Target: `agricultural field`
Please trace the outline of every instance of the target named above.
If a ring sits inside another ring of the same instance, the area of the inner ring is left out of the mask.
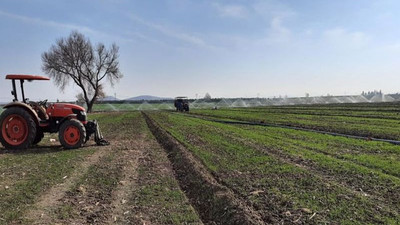
[[[333,132],[344,134],[386,139],[400,140],[400,103],[392,103],[390,104],[349,104],[344,106],[341,104],[330,105],[290,106],[271,107],[249,108],[225,108],[216,110],[204,109],[194,110],[192,113],[205,116],[219,118],[260,123],[289,126],[303,128],[313,129],[322,131]]]
[[[76,150],[64,150],[59,143],[49,139],[57,139],[57,135],[47,135],[39,145],[29,150],[10,151],[0,147],[0,224],[20,223],[25,224],[396,224],[400,223],[400,146],[384,142],[342,137],[301,130],[290,129],[290,127],[302,127],[335,132],[400,140],[397,109],[395,104],[375,105],[356,105],[287,106],[250,108],[197,109],[187,113],[178,113],[172,110],[152,110],[92,113],[89,118],[98,120],[105,137],[111,142],[111,146],[99,147],[90,142],[83,148]],[[263,122],[259,125],[249,125],[229,123],[223,121]],[[286,128],[267,126],[261,124],[278,124],[290,126]]]
[[[164,129],[185,146],[191,153],[195,155],[217,180],[231,190],[240,201],[252,210],[253,217],[272,224],[287,223],[321,224],[325,223],[344,224],[359,224],[376,223],[395,224],[400,221],[399,211],[400,207],[400,147],[388,143],[364,141],[288,129],[254,126],[230,125],[208,121],[186,115],[166,113],[154,113],[150,116]]]
[[[93,111],[96,112],[119,112],[134,111],[155,110],[170,110],[174,109],[174,107],[173,103],[168,102],[162,103],[154,103],[150,104],[150,103],[145,102],[143,103],[131,103],[111,104],[108,103],[104,104],[95,104],[93,107]]]
[[[86,147],[76,150],[64,150],[58,142],[50,142],[51,137],[57,139],[57,135],[47,135],[39,145],[32,149],[20,151],[10,151],[0,148],[0,212],[0,224],[128,224],[149,224],[180,224],[185,223],[200,224],[201,221],[174,177],[172,167],[163,148],[159,145],[147,126],[145,121],[140,112],[126,113],[98,114],[90,115],[101,123],[103,133],[111,143],[111,146],[99,147],[90,142]]]

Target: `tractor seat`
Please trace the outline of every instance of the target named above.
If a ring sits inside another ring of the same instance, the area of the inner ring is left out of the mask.
[[[40,105],[36,102],[30,102],[30,104],[35,111],[37,112],[38,116],[41,120],[45,120],[45,121],[49,120],[49,116],[47,115],[46,110],[43,106]]]

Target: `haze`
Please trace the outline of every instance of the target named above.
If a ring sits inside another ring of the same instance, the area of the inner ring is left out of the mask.
[[[208,92],[213,97],[245,97],[302,96],[309,92],[310,96],[355,94],[376,89],[388,93],[395,93],[399,91],[400,49],[400,2],[395,0],[370,1],[292,0],[238,0],[234,1],[202,0],[169,0],[151,1],[105,0],[99,1],[1,0],[0,8],[0,102],[11,101],[11,82],[4,79],[6,73],[46,75],[41,71],[41,55],[59,38],[68,36],[72,30],[77,30],[90,39],[92,43],[102,42],[108,46],[115,42],[120,48],[120,68],[125,77],[113,87],[107,86],[106,93],[122,99],[145,94],[167,97],[181,96],[202,97]],[[26,91],[31,100],[49,99],[74,100],[79,89],[71,84],[63,94],[52,82],[37,82],[26,84]]]

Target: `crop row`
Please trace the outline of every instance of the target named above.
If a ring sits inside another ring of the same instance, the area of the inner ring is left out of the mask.
[[[219,179],[234,191],[264,216],[264,221],[269,223],[288,222],[301,222],[315,224],[328,222],[344,224],[385,223],[395,223],[399,218],[400,169],[399,160],[400,148],[393,145],[376,142],[368,142],[307,132],[276,128],[252,127],[222,124],[177,114],[161,112],[150,114],[161,126],[182,143]]]
[[[367,111],[390,112],[398,112],[399,110],[400,103],[398,102],[389,102],[387,103],[351,103],[329,104],[322,104],[300,105],[296,105],[278,106],[274,106],[264,107],[267,108],[271,108],[282,109],[286,108],[289,109],[308,110],[312,109],[325,110],[340,110],[344,111],[348,110],[353,111]]]
[[[323,116],[340,116],[357,117],[366,118],[389,119],[400,119],[400,110],[398,109],[394,110],[390,109],[385,110],[381,109],[371,108],[366,108],[362,110],[358,110],[357,108],[327,107],[310,107],[312,106],[304,107],[297,107],[294,106],[290,107],[267,107],[245,108],[232,108],[229,110],[234,110],[240,112],[244,111],[251,112],[277,113],[292,114],[320,115]]]
[[[382,138],[400,140],[400,121],[391,119],[364,118],[345,116],[338,116],[303,114],[292,114],[289,109],[285,112],[270,112],[268,110],[250,110],[220,109],[218,110],[195,110],[193,113],[207,116],[253,122],[290,126],[313,129],[332,132],[354,135],[358,135],[367,137]]]

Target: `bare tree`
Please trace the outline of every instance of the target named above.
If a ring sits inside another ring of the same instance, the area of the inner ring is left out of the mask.
[[[41,69],[52,78],[57,86],[62,90],[68,85],[71,79],[82,89],[82,97],[86,103],[88,112],[91,112],[94,103],[99,95],[104,95],[101,81],[105,79],[112,85],[124,76],[119,70],[118,52],[119,48],[114,43],[108,50],[101,42],[94,47],[89,40],[82,34],[76,31],[72,31],[69,37],[57,40],[55,45],[52,45],[48,52],[43,52],[42,57],[43,65]]]
[[[96,98],[96,102],[99,99],[101,99],[105,97],[106,96],[102,85],[100,85],[98,90],[98,94]],[[80,93],[75,96],[78,103],[84,103],[86,102],[84,97],[83,93]]]

